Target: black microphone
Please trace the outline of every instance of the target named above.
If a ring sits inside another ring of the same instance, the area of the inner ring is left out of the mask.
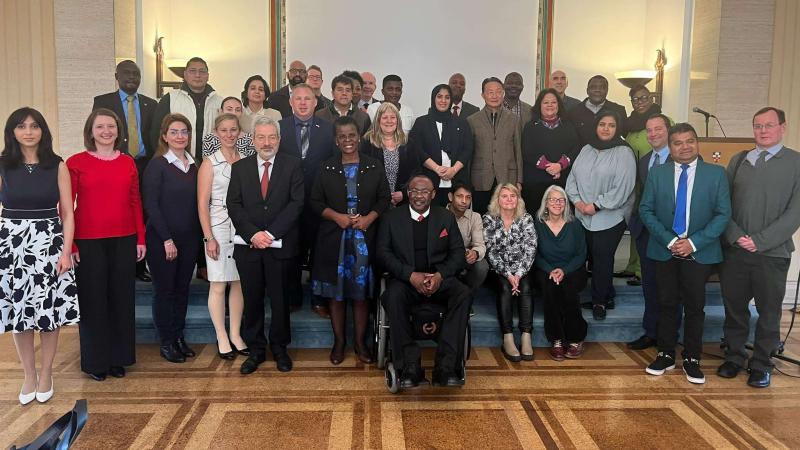
[[[710,117],[715,117],[716,119],[716,116],[699,108],[700,107],[693,107],[692,110],[693,112],[702,114],[703,115],[707,118]]]

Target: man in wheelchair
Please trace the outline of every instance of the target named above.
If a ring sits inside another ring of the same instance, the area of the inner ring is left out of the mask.
[[[377,238],[376,255],[378,262],[389,275],[382,302],[390,323],[389,333],[393,360],[400,373],[400,388],[411,388],[427,381],[421,365],[421,355],[410,320],[412,308],[422,302],[439,302],[447,306],[439,337],[432,380],[434,386],[460,386],[465,384],[459,372],[462,368],[463,348],[471,301],[471,290],[455,277],[466,265],[463,241],[454,215],[444,208],[431,204],[436,192],[432,180],[421,173],[411,178],[408,183],[409,205],[396,208],[382,216]]]

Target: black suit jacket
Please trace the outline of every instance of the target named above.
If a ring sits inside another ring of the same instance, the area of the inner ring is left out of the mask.
[[[462,100],[462,110],[458,116],[466,120],[470,116],[480,111],[480,108],[468,102]]]
[[[271,251],[277,259],[286,259],[296,256],[298,249],[298,221],[304,202],[303,180],[301,162],[296,158],[279,152],[275,157],[266,200],[261,195],[261,183],[258,174],[258,154],[252,155],[233,164],[231,171],[231,177],[227,195],[227,206],[229,215],[238,234],[247,242],[258,232],[266,230],[273,235],[275,239],[282,239],[282,248],[278,249],[272,248],[260,250],[244,245],[235,245],[234,256],[237,260],[251,256],[257,258],[260,251]]]
[[[463,181],[469,181],[469,168],[472,158],[474,147],[473,135],[470,127],[465,118],[461,117],[455,117],[443,126],[441,139],[434,117],[428,114],[417,118],[409,134],[409,147],[415,150],[418,154],[423,156],[423,161],[429,157],[438,164],[442,165],[442,156],[441,151],[445,150],[449,155],[453,166],[458,160],[463,164],[463,168],[456,174],[456,179]],[[440,178],[433,172],[426,168],[425,172],[434,180]]]
[[[388,212],[382,217],[377,237],[376,252],[378,263],[395,279],[408,282],[415,267],[412,221],[408,206],[400,206]],[[445,279],[456,276],[466,265],[465,251],[462,237],[453,214],[441,206],[431,205],[429,214],[427,218],[428,226],[427,252],[429,265]]]
[[[305,158],[302,158],[302,164],[306,195],[310,194],[314,179],[322,163],[334,154],[333,128],[331,123],[317,117],[312,117],[311,132],[308,151]],[[290,115],[279,122],[281,139],[279,153],[301,159],[301,152],[299,143],[296,136],[294,116]]]
[[[651,150],[640,159],[637,164],[637,184],[643,190],[646,183],[649,172],[648,166],[653,155],[653,151]],[[637,192],[638,196],[633,213],[630,220],[629,229],[632,235],[636,238],[642,233],[647,233],[647,230],[641,220],[638,213],[638,206],[641,199],[641,192]],[[668,156],[666,160],[660,164],[663,164],[668,162],[672,162],[671,156]]]
[[[585,106],[586,98],[581,104],[568,111],[569,117],[578,130],[582,144],[588,143],[589,139],[597,133],[594,127],[595,114]],[[607,111],[609,110],[615,112],[619,121],[618,125],[621,137],[627,134],[625,127],[627,116],[626,110],[624,106],[613,102],[607,99],[599,112]]]
[[[266,108],[272,108],[278,110],[284,119],[285,118],[292,116],[292,109],[289,103],[290,91],[287,85],[271,94],[267,100]]]
[[[119,91],[112,92],[94,97],[93,111],[100,108],[110,109],[118,116],[122,123],[122,128],[119,132],[122,139],[119,150],[128,154],[128,126],[125,113],[128,104],[123,105],[119,95]],[[140,93],[138,94],[141,118],[139,125],[141,138],[144,144],[146,155],[149,159],[154,153],[155,149],[150,138],[151,130],[151,126],[158,102],[155,100]]]

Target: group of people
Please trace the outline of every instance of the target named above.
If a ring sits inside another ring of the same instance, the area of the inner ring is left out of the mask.
[[[532,106],[522,101],[523,77],[515,72],[481,82],[482,109],[463,101],[467,81],[458,72],[431,90],[429,112],[418,118],[402,100],[402,78],[389,74],[382,79],[383,102],[375,99],[375,75],[348,70],[332,78],[330,100],[322,94],[322,69],[295,61],[288,66],[287,85],[273,93],[261,75],[249,77],[240,96],[222,97],[209,85],[209,65],[197,56],[187,62],[182,85],[156,101],[138,92],[141,72],[133,61],[123,61],[115,69],[119,90],[96,97],[83,131],[85,150],[63,161],[53,151],[52,136],[44,117],[33,108],[20,108],[8,117],[0,166],[0,323],[14,338],[25,373],[19,402],[47,401],[53,393],[52,368],[59,327],[80,322],[81,369],[96,381],[123,376],[135,361],[134,276],[153,282],[153,315],[163,359],[177,364],[195,356],[184,335],[190,283],[197,267],[210,281],[208,304],[221,359],[246,356],[239,372],[251,374],[266,360],[268,346],[279,371],[290,371],[290,313],[302,304],[301,270],[309,268],[314,311],[331,321],[334,339],[329,361],[336,366],[345,359],[347,302],[353,307],[355,356],[365,365],[373,361],[366,339],[372,302],[380,295],[390,322],[392,353],[403,387],[414,387],[426,380],[408,314],[419,301],[435,301],[446,305],[432,379],[435,386],[463,385],[458,369],[473,295],[489,276],[496,280],[503,355],[510,361],[533,360],[533,299],[537,291],[544,299],[545,333],[553,360],[581,357],[588,327],[580,309],[588,307],[597,321],[614,308],[613,257],[626,228],[636,240],[629,268],[645,294],[644,335],[628,345],[637,351],[657,345],[658,355],[646,372],[657,376],[674,367],[678,330],[683,320],[683,369],[690,383],[705,382],[700,366],[706,279],[719,264],[726,310],[725,331],[726,359],[716,373],[732,378],[749,365],[751,386],[768,387],[794,233],[800,225],[800,154],[781,145],[786,128],[784,111],[768,106],[752,117],[756,148],[735,156],[727,169],[702,161],[695,129],[664,116],[645,85],[631,88],[632,113],[607,99],[608,82],[601,74],[590,78],[583,101],[565,95],[569,80],[563,71],[554,71]],[[745,352],[751,297],[759,312],[754,354]],[[42,370],[35,370],[33,331],[42,335]],[[591,275],[591,302],[579,303]],[[270,300],[271,324],[265,331],[265,297]],[[515,309],[520,333],[519,346],[513,330]],[[381,294],[379,277],[387,272],[386,290]]]

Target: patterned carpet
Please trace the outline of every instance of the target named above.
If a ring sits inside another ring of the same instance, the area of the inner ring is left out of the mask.
[[[680,369],[658,378],[643,373],[655,351],[633,352],[618,343],[590,343],[582,360],[557,362],[548,358],[546,349],[537,349],[535,362],[508,363],[497,349],[476,348],[469,362],[467,384],[461,389],[422,387],[393,396],[385,389],[382,370],[357,363],[351,354],[341,366],[334,368],[327,362],[328,350],[292,350],[296,370],[287,374],[279,373],[270,360],[247,378],[237,373],[242,357],[232,362],[218,359],[214,345],[197,346],[198,356],[185,364],[170,364],[159,358],[156,345],[139,346],[138,361],[126,378],[95,382],[80,374],[77,328],[64,329],[56,365],[55,395],[49,403],[20,406],[16,398],[23,378],[10,335],[0,336],[0,448],[27,443],[82,397],[88,399],[90,419],[74,448],[87,449],[151,448],[156,449],[233,448],[252,449],[385,448],[389,449],[536,448],[617,449],[800,448],[797,419],[800,415],[800,380],[776,372],[770,389],[757,390],[747,387],[745,373],[730,381],[713,375],[720,361],[707,355],[702,363],[708,382],[703,386],[689,385]],[[787,346],[787,355],[798,358],[800,339],[793,338]],[[778,367],[789,375],[800,376],[798,368],[781,362]],[[708,345],[706,352],[719,354],[718,346]],[[425,357],[429,365],[433,355],[426,348]]]

